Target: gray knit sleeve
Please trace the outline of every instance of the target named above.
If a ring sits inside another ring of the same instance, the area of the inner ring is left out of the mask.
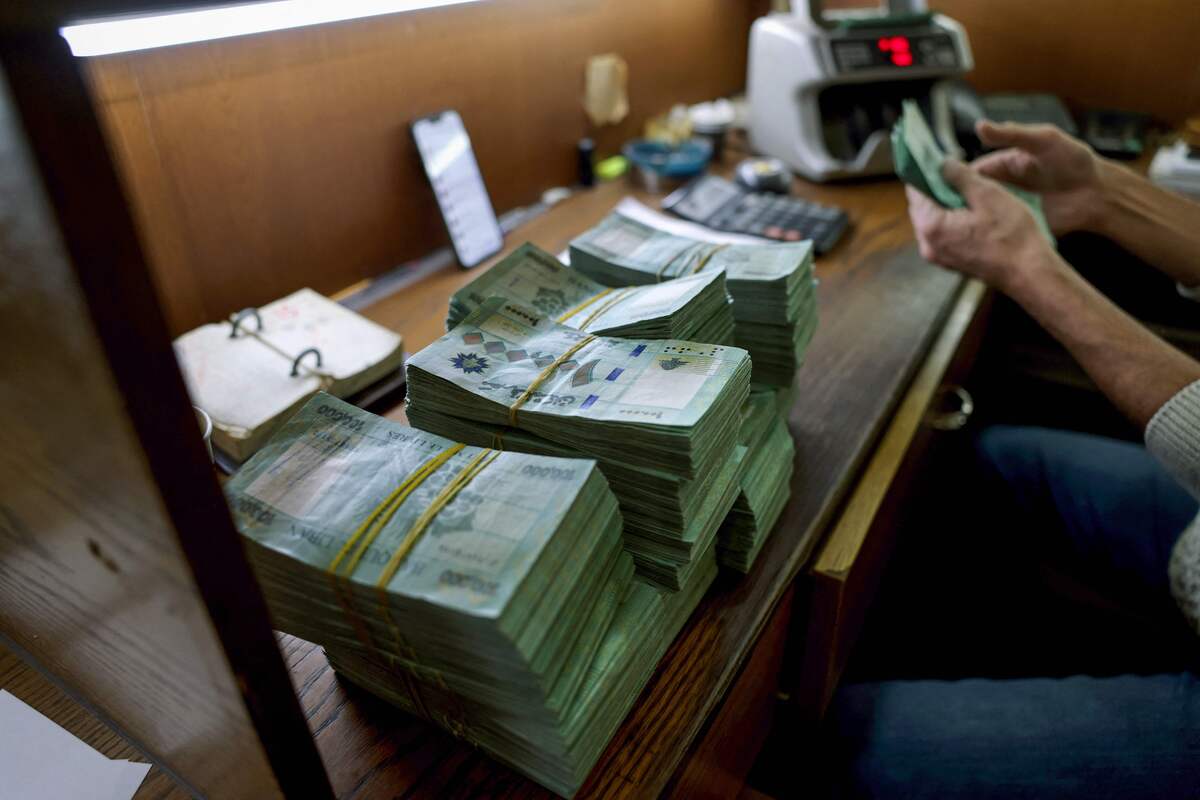
[[[1147,448],[1193,496],[1200,497],[1200,380],[1184,388],[1162,406],[1148,424],[1145,434]],[[1200,635],[1200,524],[1194,521],[1183,533],[1173,550],[1169,570],[1169,576],[1172,593],[1194,630]]]
[[[1200,497],[1200,380],[1182,389],[1161,407],[1147,425],[1145,436],[1147,448],[1193,496]]]

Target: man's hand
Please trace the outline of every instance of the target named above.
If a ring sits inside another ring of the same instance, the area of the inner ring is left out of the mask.
[[[933,263],[974,276],[1003,291],[1010,291],[1015,284],[1044,271],[1057,269],[1064,265],[1041,232],[1030,209],[1002,186],[956,160],[948,159],[943,166],[943,177],[966,198],[969,208],[952,210],[943,208],[914,188],[908,186],[909,212],[916,234],[922,257]]]
[[[1055,234],[1097,228],[1103,211],[1103,176],[1105,163],[1091,148],[1052,125],[1022,125],[1014,123],[999,124],[983,120],[977,124],[977,132],[982,143],[993,148],[1005,148],[981,157],[971,164],[973,168],[987,177],[1040,193],[1048,223]]]

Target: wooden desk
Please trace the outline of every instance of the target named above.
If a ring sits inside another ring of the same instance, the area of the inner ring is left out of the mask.
[[[903,420],[925,410],[941,372],[922,367],[932,344],[941,335],[935,356],[955,349],[983,294],[959,277],[923,263],[914,253],[900,185],[885,181],[835,187],[799,186],[800,194],[847,208],[854,224],[850,235],[831,255],[817,260],[821,324],[799,376],[799,398],[788,419],[798,447],[792,499],[749,576],[722,575],[675,641],[578,797],[735,797],[769,726],[791,613],[807,614],[792,587],[833,520],[875,516],[869,502],[841,510],[859,474],[903,397]],[[320,648],[286,635],[280,641],[305,713],[336,792],[342,797],[551,797],[548,792],[436,728],[398,712],[374,697],[337,681]],[[476,275],[446,268],[366,310],[366,316],[404,333],[409,350],[419,350],[442,333],[447,296]],[[510,247],[529,240],[554,253],[562,250],[573,236],[597,222],[629,189],[616,183],[574,197],[508,237]],[[906,439],[889,436],[881,453],[888,458],[906,449]],[[888,485],[886,464],[870,473],[871,486]],[[944,326],[953,308],[955,325]]]
[[[894,181],[828,188],[802,186],[799,193],[848,208],[854,223],[852,234],[830,256],[817,260],[821,324],[799,379],[799,399],[789,419],[798,450],[792,501],[750,575],[720,577],[671,648],[581,792],[579,797],[650,797],[667,791],[681,797],[736,795],[749,763],[728,767],[721,760],[737,754],[713,745],[729,735],[731,725],[743,732],[733,750],[748,751],[751,759],[767,728],[776,683],[760,679],[777,674],[793,583],[831,521],[954,305],[965,283],[960,277],[922,263],[910,249],[906,258],[895,255],[912,244],[902,190]],[[549,793],[435,729],[390,710],[382,702],[337,682],[318,647],[285,637],[286,656],[336,792],[347,797],[407,796],[460,797],[483,795],[542,797]],[[415,351],[442,334],[447,296],[475,276],[450,268],[366,310],[367,317],[404,332],[407,347]],[[508,237],[510,247],[528,240],[557,254],[571,238],[603,217],[629,189],[617,183],[575,197]],[[732,687],[738,708],[719,713]],[[959,313],[969,313],[979,299],[976,291]],[[748,682],[737,681],[744,667]]]

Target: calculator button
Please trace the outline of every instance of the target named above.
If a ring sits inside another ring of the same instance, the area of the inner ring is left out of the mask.
[[[783,235],[783,229],[776,225],[771,225],[765,228],[764,232],[767,237],[774,238],[781,238]]]
[[[785,232],[784,237],[787,241],[798,241],[802,238],[801,233],[799,230],[792,229]]]

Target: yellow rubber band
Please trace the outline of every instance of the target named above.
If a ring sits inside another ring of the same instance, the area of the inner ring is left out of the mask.
[[[608,288],[583,301],[556,318],[556,322],[562,324],[569,319],[609,294],[615,290],[611,288]]]
[[[701,272],[707,265],[712,258],[719,252],[727,248],[730,245],[724,244],[717,245],[703,257],[691,271],[691,274],[695,274]]]
[[[373,529],[369,536],[360,543],[344,573],[348,576],[353,574],[362,556],[402,503],[431,474],[443,465],[446,461],[464,448],[464,444],[455,444],[426,462],[411,474],[378,505],[356,530],[343,546],[328,567],[328,571],[336,574],[341,561],[367,531]]]
[[[604,304],[585,319],[577,328],[579,331],[585,331],[592,321],[628,297],[635,291],[636,287],[628,287],[616,296]]]
[[[685,246],[660,267],[656,275],[656,282],[661,282],[666,271],[686,254],[695,249],[699,243],[694,242]]]
[[[415,489],[431,474],[466,445],[456,444],[426,462],[411,474],[378,505],[356,530],[339,551],[328,568],[328,574],[335,594],[351,623],[359,640],[368,651],[378,651],[369,630],[354,606],[352,593],[342,585],[337,573],[338,566],[359,539],[369,530],[373,529],[370,535],[360,543],[346,571],[347,579],[355,571],[360,559],[400,506]]]
[[[407,557],[427,527],[447,503],[480,472],[501,454],[495,450],[484,449],[479,452],[455,477],[448,482],[425,510],[414,522],[379,576],[376,585],[383,593],[384,602],[386,602],[386,586]]]
[[[353,599],[335,573],[326,573],[339,604],[344,610],[354,630],[356,637],[368,652],[377,652],[378,649],[368,628],[354,606]]]
[[[529,398],[537,388],[543,382],[560,366],[578,351],[595,340],[596,336],[588,335],[560,355],[539,374],[509,408],[509,427],[517,427],[517,413],[519,409]]]

